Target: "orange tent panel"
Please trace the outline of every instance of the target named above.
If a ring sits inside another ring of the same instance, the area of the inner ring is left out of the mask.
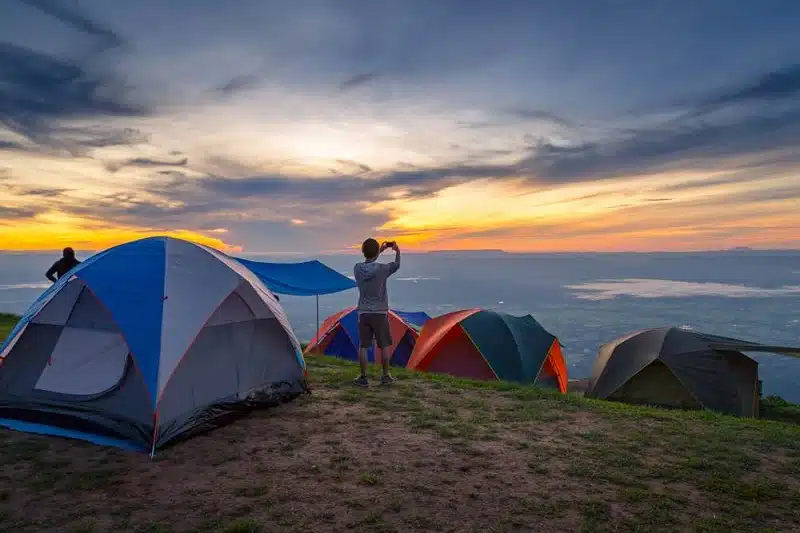
[[[425,324],[417,340],[414,350],[407,366],[410,369],[416,369],[425,370],[425,364],[423,360],[429,357],[431,351],[443,338],[449,331],[459,324],[460,321],[479,311],[478,309],[470,309],[448,313],[432,319]]]
[[[558,385],[560,392],[567,393],[568,383],[567,372],[565,363],[559,342],[556,340],[551,347],[540,372],[540,379],[545,380],[549,378],[554,378]]]
[[[436,373],[442,373],[470,379],[489,380],[494,380],[498,378],[460,325],[456,325],[448,330],[441,340],[429,352],[423,363],[426,371]]]

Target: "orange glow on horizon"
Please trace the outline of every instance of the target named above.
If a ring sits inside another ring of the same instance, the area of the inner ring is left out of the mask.
[[[696,188],[685,184],[702,183],[704,178],[720,176],[710,173],[664,173],[638,177],[634,189],[626,178],[572,184],[538,185],[531,179],[482,179],[446,187],[432,194],[418,197],[390,194],[370,206],[360,202],[337,210],[333,218],[306,218],[287,210],[283,221],[309,235],[323,238],[332,245],[322,253],[360,253],[361,240],[353,237],[353,229],[382,241],[396,239],[403,251],[414,252],[499,249],[509,252],[565,252],[676,251],[707,250],[738,247],[800,249],[800,216],[796,209],[796,197],[791,197],[794,176],[789,175]],[[230,244],[243,236],[223,226],[232,213],[222,213],[218,225],[204,231],[185,229],[204,225],[204,215],[187,216],[185,226],[165,230],[147,226],[147,219],[117,225],[114,221],[65,215],[57,201],[32,200],[10,188],[11,194],[0,195],[4,208],[44,212],[31,219],[0,219],[0,250],[13,251],[59,250],[67,245],[82,251],[96,251],[141,238],[164,235],[196,242],[227,252],[242,252],[244,248]],[[379,227],[355,228],[349,225],[352,208],[385,221]],[[76,201],[91,201],[93,192],[88,186],[67,195]],[[260,214],[244,203],[240,215],[259,221]],[[761,197],[770,189],[788,194]],[[679,185],[668,193],[658,192],[668,185]]]
[[[241,252],[241,247],[230,245],[217,238],[207,236],[195,231],[181,229],[162,231],[149,228],[139,228],[123,226],[113,226],[57,215],[48,215],[22,225],[13,225],[0,221],[0,250],[17,252],[58,250],[64,247],[69,246],[81,251],[100,251],[126,242],[154,236],[168,236],[198,243],[226,252]]]

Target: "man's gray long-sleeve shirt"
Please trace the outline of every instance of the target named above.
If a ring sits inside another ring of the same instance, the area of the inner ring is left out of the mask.
[[[387,286],[387,279],[399,269],[399,263],[394,261],[389,263],[379,263],[375,261],[356,263],[354,270],[354,277],[359,290],[358,313],[387,313],[389,309]]]

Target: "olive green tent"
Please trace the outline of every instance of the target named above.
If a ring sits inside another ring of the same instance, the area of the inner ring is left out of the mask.
[[[600,348],[585,395],[589,397],[633,403],[697,409],[708,409],[746,417],[758,417],[759,399],[758,363],[741,352],[773,352],[800,357],[800,349],[765,345],[676,328],[659,328],[640,331],[617,339]]]

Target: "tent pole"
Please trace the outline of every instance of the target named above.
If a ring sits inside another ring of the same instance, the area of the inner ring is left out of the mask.
[[[317,293],[316,298],[316,335],[318,335],[320,326],[319,319],[319,296]]]

